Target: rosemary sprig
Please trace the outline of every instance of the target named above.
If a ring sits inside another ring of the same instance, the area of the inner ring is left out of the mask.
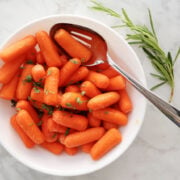
[[[178,50],[176,54],[174,59],[173,60],[170,51],[166,54],[162,48],[160,47],[153,23],[152,16],[150,10],[148,9],[149,20],[151,29],[144,25],[138,25],[134,24],[128,16],[125,10],[126,9],[122,9],[122,14],[120,14],[116,12],[111,9],[106,7],[101,3],[100,3],[95,0],[91,0],[91,2],[95,5],[90,8],[95,10],[104,12],[111,16],[115,17],[120,19],[122,24],[114,27],[125,27],[130,29],[132,33],[133,34],[127,34],[127,40],[130,42],[128,43],[134,45],[138,45],[146,54],[151,61],[151,62],[153,66],[157,72],[157,74],[150,74],[154,77],[160,80],[160,83],[159,83],[150,89],[153,90],[167,83],[170,86],[171,90],[169,101],[171,101],[174,93],[174,65],[180,53],[180,47]]]

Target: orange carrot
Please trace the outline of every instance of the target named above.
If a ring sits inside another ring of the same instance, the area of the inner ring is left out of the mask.
[[[25,100],[21,100],[17,102],[16,107],[16,108],[26,110],[30,115],[35,123],[37,124],[41,121],[40,120],[36,111],[35,110],[28,101]]]
[[[36,60],[38,64],[44,64],[45,62],[44,58],[41,52],[42,51],[40,51],[36,53]]]
[[[26,59],[31,61],[35,63],[36,61],[36,52],[37,54],[35,47],[32,48],[32,49],[27,52]]]
[[[88,124],[88,119],[85,117],[81,115],[74,114],[69,112],[63,111],[54,111],[53,114],[52,119],[57,123],[63,126],[64,126],[74,129],[81,131],[82,131],[86,129]]]
[[[112,78],[119,75],[119,73],[111,67],[109,67],[109,68],[103,71],[100,72],[105,75],[109,78]]]
[[[80,110],[84,111],[88,110],[87,106],[88,98],[84,96],[83,97],[80,93],[70,92],[66,92],[68,93],[64,93],[62,96],[61,102],[61,106],[65,108],[72,109]]]
[[[59,144],[61,143],[55,142],[51,143],[47,142],[45,142],[41,144],[41,148],[42,147],[51,152],[54,154],[58,155],[62,152],[64,148],[63,145]]]
[[[3,65],[0,69],[0,83],[6,84],[7,83],[12,79],[19,70],[19,69],[21,65],[25,60],[25,56],[22,56],[16,59],[12,62],[10,62],[3,64]]]
[[[32,69],[32,73],[31,71],[32,75],[32,76],[35,82],[37,82],[41,80],[41,82],[44,78],[46,74],[45,70],[43,66],[39,64],[36,64]]]
[[[26,64],[19,79],[16,91],[16,95],[17,99],[21,100],[23,99],[27,99],[30,94],[32,87],[32,79],[31,72],[34,65],[30,64]]]
[[[95,143],[96,142],[91,142],[86,144],[85,144],[81,146],[82,151],[86,153],[90,153],[91,149]]]
[[[59,92],[57,95],[57,100],[56,104],[58,107],[61,103],[62,97],[62,92]]]
[[[20,56],[21,56],[21,55],[26,53],[36,45],[36,40],[34,36],[30,35],[14,43],[3,49],[0,53],[0,58],[5,62],[13,61]]]
[[[101,120],[94,117],[93,117],[91,113],[88,113],[88,121],[89,119],[88,123],[89,121],[89,126],[92,127],[99,127],[101,123]]]
[[[115,90],[118,90],[125,89],[126,85],[126,81],[124,77],[120,75],[119,75],[117,76],[116,76],[110,79],[110,81],[109,86],[105,89],[109,91]]]
[[[70,85],[65,88],[65,92],[78,92],[79,94],[80,90],[80,87],[79,89],[78,85]]]
[[[66,137],[66,135],[64,134],[60,134],[58,139],[60,143],[64,145],[64,141]]]
[[[111,129],[112,128],[116,128],[116,130],[119,126],[116,124],[104,121],[103,122],[103,127],[107,130]]]
[[[57,31],[54,37],[58,44],[72,57],[76,57],[84,60],[82,61],[85,62],[89,60],[91,58],[92,54],[90,50],[82,44],[73,38],[68,32],[63,29],[61,29]]]
[[[102,109],[107,107],[111,105],[116,103],[119,100],[120,96],[117,92],[106,92],[108,93],[104,93],[96,96],[89,100],[87,105],[89,109],[94,110]]]
[[[59,79],[59,69],[55,67],[49,67],[47,71],[47,76],[45,80],[44,89],[44,102],[49,105],[55,105],[57,102],[58,87]]]
[[[92,111],[92,115],[96,118],[98,118],[105,121],[113,123],[120,125],[122,125],[122,126],[127,124],[128,120],[127,117],[128,116],[123,113],[115,109],[111,108],[107,108],[103,109],[94,111]]]
[[[11,99],[15,99],[15,94],[17,86],[17,85],[19,78],[20,72],[17,72],[15,76],[6,84],[3,85],[0,90],[0,97],[4,99],[11,100]]]
[[[101,92],[92,82],[88,81],[84,81],[81,85],[80,87],[81,93],[89,97],[89,98],[93,98],[93,97],[98,95],[102,93]]]
[[[94,84],[99,88],[103,88],[103,89],[108,87],[109,85],[109,81],[110,81],[108,77],[100,73],[94,72],[95,71],[90,71],[87,77],[86,78],[87,81],[90,81]]]
[[[55,66],[53,67],[61,66],[62,64],[61,59],[58,53],[55,48],[53,43],[48,34],[44,31],[40,31],[36,33],[37,42],[38,42],[41,52],[45,60],[47,65],[50,66]]]
[[[114,147],[121,142],[122,138],[122,136],[118,130],[114,128],[109,130],[108,130],[102,138],[98,140],[92,148],[91,151],[91,156],[94,160],[98,160],[99,159]]]
[[[38,87],[33,87],[30,94],[31,99],[34,100],[41,102],[45,101],[44,100],[44,90],[42,88]]]
[[[18,124],[29,138],[36,144],[40,144],[43,143],[45,139],[44,136],[40,130],[31,117],[29,113],[25,110],[20,110],[17,114],[16,119]]]
[[[121,98],[120,99],[119,104],[119,108],[122,112],[127,114],[127,113],[131,112],[133,107],[132,104],[130,97],[128,95],[126,90],[121,90],[120,93]]]
[[[81,145],[89,143],[95,141],[99,139],[103,136],[105,131],[104,128],[100,127],[95,127],[97,128],[90,128],[84,131],[78,132],[71,134],[66,137],[64,142],[65,146],[70,148],[75,147],[81,146]]]
[[[64,55],[60,55],[61,63],[62,61],[62,66],[64,66],[68,61],[67,57]]]
[[[11,125],[15,130],[18,134],[23,142],[27,148],[31,148],[34,147],[35,144],[34,143],[25,133],[17,123],[16,119],[16,115],[15,115],[13,116],[12,116],[10,120],[11,124]]]
[[[67,154],[71,156],[75,155],[76,153],[77,155],[78,149],[77,147],[69,148],[65,146],[64,149]]]
[[[65,82],[68,82],[69,78],[71,78],[72,75],[75,71],[76,73],[76,71],[81,64],[81,61],[79,59],[75,58],[74,58],[70,60],[62,67],[61,71],[60,69],[59,85],[59,86],[63,86],[67,83]]]

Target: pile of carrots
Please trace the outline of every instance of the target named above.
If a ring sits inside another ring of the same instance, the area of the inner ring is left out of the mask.
[[[92,159],[97,160],[99,159],[114,147],[122,141],[122,136],[118,128],[126,125],[128,121],[128,115],[132,110],[132,104],[126,90],[126,80],[118,73],[110,67],[103,70],[84,67],[82,64],[90,60],[93,55],[89,49],[76,40],[64,29],[59,29],[54,36],[55,41],[66,51],[69,56],[60,53],[57,47],[49,36],[47,32],[43,31],[39,31],[34,35],[27,36],[0,51],[0,58],[4,63],[0,68],[0,82],[2,86],[0,90],[0,97],[4,99],[11,100],[12,104],[16,109],[16,113],[11,117],[10,122],[12,126],[19,136],[24,144],[28,148],[33,148],[36,144],[55,154],[59,154],[65,152],[70,155],[76,155],[80,150],[91,155]]]

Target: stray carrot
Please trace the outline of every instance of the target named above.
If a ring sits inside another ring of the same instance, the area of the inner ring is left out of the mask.
[[[30,96],[32,100],[37,100],[35,101],[43,102],[44,100],[44,89],[43,89],[39,87],[33,87],[31,90]]]
[[[42,51],[40,51],[36,53],[36,60],[38,64],[44,64],[45,62],[44,58],[41,52]]]
[[[41,80],[41,82],[44,78],[46,74],[45,70],[43,66],[39,64],[36,64],[32,69],[32,73],[31,71],[32,75],[32,76],[35,82],[37,82]]]
[[[113,104],[114,104],[119,100],[120,96],[117,92],[106,92],[108,93],[104,93],[96,96],[89,100],[87,105],[89,109],[94,110],[102,109],[112,105]]]
[[[95,143],[96,142],[92,142],[85,144],[81,146],[82,151],[86,153],[90,153],[91,151],[91,149]]]
[[[116,128],[116,130],[119,126],[116,124],[105,121],[103,121],[103,127],[107,130],[111,129],[112,128]]]
[[[29,138],[21,128],[16,121],[16,115],[12,116],[10,120],[11,124],[11,125],[15,130],[18,134],[23,142],[27,148],[31,148],[34,147],[35,143]]]
[[[90,81],[94,84],[99,88],[105,89],[106,88],[109,86],[109,81],[110,81],[108,77],[103,74],[97,72],[91,71],[90,71],[87,77],[86,78],[87,81]]]
[[[34,65],[30,64],[26,64],[24,67],[24,68],[19,79],[16,91],[16,98],[20,100],[27,99],[30,94],[32,87],[32,79],[31,72]]]
[[[76,153],[77,155],[78,149],[77,147],[69,148],[65,146],[64,149],[67,154],[71,156],[75,155]]]
[[[91,113],[88,113],[88,118],[89,126],[92,127],[99,127],[101,124],[101,120],[94,117],[93,117]]]
[[[9,82],[15,75],[18,72],[21,65],[25,60],[25,56],[20,56],[22,57],[17,58],[12,62],[8,62],[4,64],[3,65],[0,69],[0,83],[5,84]]]
[[[119,73],[111,67],[109,67],[109,68],[103,71],[100,72],[105,75],[109,78],[112,78],[119,75]]]
[[[16,119],[18,124],[29,138],[36,144],[40,144],[43,143],[45,139],[44,136],[40,130],[31,117],[29,113],[25,110],[20,110],[17,114]]]
[[[80,90],[80,87],[79,89],[78,85],[70,85],[65,88],[65,92],[78,92],[79,94]]]
[[[87,127],[88,123],[88,119],[84,116],[64,111],[54,111],[53,114],[52,119],[57,123],[63,126],[64,126],[74,129],[81,131],[85,130]]]
[[[97,128],[90,128],[84,131],[78,132],[71,134],[66,137],[64,142],[65,146],[70,148],[75,147],[81,146],[81,145],[89,143],[95,141],[99,139],[103,136],[105,131],[104,128],[100,127],[95,127]]]
[[[47,65],[51,67],[54,66],[54,67],[58,67],[62,65],[61,59],[57,51],[56,50],[52,41],[47,33],[47,32],[44,31],[40,31],[36,33],[36,38],[42,54],[45,60]]]
[[[8,62],[13,61],[17,58],[23,54],[25,54],[26,53],[36,45],[36,40],[34,36],[30,35],[14,43],[3,49],[0,53],[0,57],[4,62]]]
[[[99,159],[114,147],[122,141],[122,136],[118,130],[114,128],[109,130],[108,130],[102,138],[98,140],[92,148],[91,151],[91,156],[94,160],[98,160]]]
[[[78,69],[81,64],[81,61],[79,59],[75,58],[74,58],[70,60],[61,68],[60,73],[59,82],[59,86],[64,86],[68,81],[70,77],[71,79],[72,74]]]
[[[87,104],[88,100],[88,98],[84,96],[83,97],[80,93],[70,92],[66,92],[68,93],[64,93],[62,96],[61,102],[61,106],[65,108],[79,110],[85,111],[88,110]]]
[[[95,110],[97,111],[92,111],[92,115],[96,118],[98,118],[105,121],[113,123],[120,125],[122,125],[122,126],[127,124],[128,120],[127,117],[128,116],[123,113],[115,109],[111,108],[104,108],[106,109]]]
[[[88,81],[85,81],[81,84],[80,89],[82,94],[88,96],[89,98],[93,98],[93,97],[98,95],[102,93],[101,92],[92,82]]]
[[[68,32],[63,29],[61,29],[57,31],[54,37],[58,44],[72,57],[76,57],[80,59],[83,59],[83,62],[86,62],[91,58],[92,54],[90,50],[82,44],[73,38]]]
[[[44,102],[49,105],[56,105],[57,101],[58,88],[59,78],[59,69],[55,67],[49,67],[47,71],[47,76],[45,80],[44,89]]]
[[[41,148],[42,147],[51,152],[54,154],[58,155],[62,152],[64,148],[63,145],[59,144],[61,143],[55,142],[51,143],[47,142],[45,142],[41,144]]]

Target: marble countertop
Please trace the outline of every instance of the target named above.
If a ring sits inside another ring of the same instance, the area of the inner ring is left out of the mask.
[[[65,180],[69,179],[88,180],[107,180],[111,179],[116,180],[122,179],[131,180],[180,180],[180,173],[179,169],[180,165],[180,142],[179,144],[180,133],[179,129],[162,114],[152,105],[149,102],[148,105],[143,125],[137,137],[129,149],[117,160],[108,166],[94,173],[86,175],[66,178],[47,175],[30,169],[18,162],[0,145],[0,180],[12,180],[16,179],[21,180],[41,180],[39,179],[48,180]],[[101,21],[109,26],[118,24],[118,20],[104,14],[90,10],[88,7],[91,3],[87,0],[5,0],[0,0],[0,44],[13,32],[24,24],[31,20],[49,15],[67,13],[91,17]],[[125,8],[130,16],[136,23],[146,24],[148,23],[147,8],[151,9],[154,19],[154,23],[156,28],[160,43],[165,50],[175,52],[180,44],[180,0],[137,0],[139,1],[127,0],[120,1],[114,0],[101,0],[105,5],[110,7],[119,12],[121,12],[121,8]],[[155,84],[156,80],[151,77],[150,74],[153,70],[152,66],[142,51],[138,48],[134,48],[140,59],[143,66],[149,87]],[[172,103],[174,105],[180,109],[180,94],[179,96],[180,88],[180,58],[175,65],[175,94]],[[169,94],[169,86],[164,86],[154,91],[167,101]],[[121,33],[125,36],[125,30],[117,30]]]

